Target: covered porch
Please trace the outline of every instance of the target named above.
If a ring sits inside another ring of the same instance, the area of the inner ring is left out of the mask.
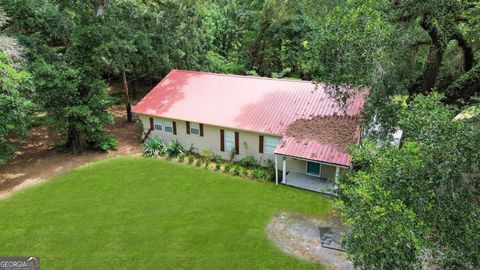
[[[336,196],[336,189],[335,180],[339,175],[341,170],[347,169],[347,167],[319,162],[320,161],[309,160],[293,157],[279,155],[275,155],[275,163],[276,171],[275,180],[277,185],[282,184],[303,189],[330,195]]]
[[[316,177],[305,174],[294,172],[287,172],[286,178],[280,182],[287,185],[303,189],[330,195],[336,195],[336,191],[335,184],[329,180]]]

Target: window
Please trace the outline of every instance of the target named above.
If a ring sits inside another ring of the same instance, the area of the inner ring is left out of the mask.
[[[276,137],[264,136],[264,151],[262,151],[266,154],[273,154],[276,147],[279,141],[279,138]]]
[[[173,131],[173,122],[171,121],[167,121],[159,119],[154,119],[154,130],[158,131],[162,131],[162,130],[166,132],[172,133]]]
[[[229,152],[233,150],[231,149],[235,149],[235,134],[233,131],[229,131],[225,130],[224,135],[224,147],[225,151]]]
[[[172,133],[173,131],[173,125],[172,121],[162,121],[163,123],[164,128],[165,132],[167,132]]]
[[[154,130],[161,131],[162,129],[162,121],[159,119],[155,119],[154,122]]]
[[[321,166],[320,163],[312,162],[308,161],[306,166],[306,174],[317,176],[321,176],[320,175]]]
[[[200,135],[200,127],[198,123],[190,123],[190,133],[193,134]]]

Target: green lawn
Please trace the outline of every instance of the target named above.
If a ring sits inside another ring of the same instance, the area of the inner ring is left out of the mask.
[[[293,211],[318,216],[323,214],[332,206],[329,201],[317,194],[286,187],[244,179],[202,169],[164,161],[139,158],[115,158],[87,166],[60,176],[45,184],[25,190],[6,200],[0,201],[0,256],[40,256],[42,269],[319,269],[318,265],[305,262],[285,255],[268,240],[265,231],[266,225],[273,214],[282,211]]]

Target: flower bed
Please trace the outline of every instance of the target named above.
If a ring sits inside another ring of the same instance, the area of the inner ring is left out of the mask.
[[[165,158],[169,160],[207,169],[218,171],[250,179],[256,179],[266,181],[273,181],[275,176],[274,166],[272,161],[268,161],[266,166],[261,166],[253,156],[247,156],[239,161],[225,160],[219,155],[215,155],[212,151],[205,150],[200,154],[191,152],[186,150],[176,141],[171,141],[167,143],[163,142],[160,138],[155,137],[144,143],[143,156],[151,158]]]

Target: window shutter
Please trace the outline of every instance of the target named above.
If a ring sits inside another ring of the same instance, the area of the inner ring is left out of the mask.
[[[220,149],[223,153],[225,151],[224,144],[224,130],[222,129],[220,129]]]
[[[154,122],[153,118],[150,118],[150,130],[153,130],[154,128]]]
[[[204,136],[203,125],[201,122],[199,125],[200,132],[200,136],[203,137]]]
[[[190,134],[190,122],[188,121],[186,121],[186,134]]]
[[[176,122],[174,121],[172,122],[173,128],[173,134],[177,135],[175,134],[177,134],[176,126]]]
[[[264,137],[263,135],[259,135],[259,153],[264,153]]]
[[[239,154],[239,132],[235,132],[235,148],[236,154]]]

